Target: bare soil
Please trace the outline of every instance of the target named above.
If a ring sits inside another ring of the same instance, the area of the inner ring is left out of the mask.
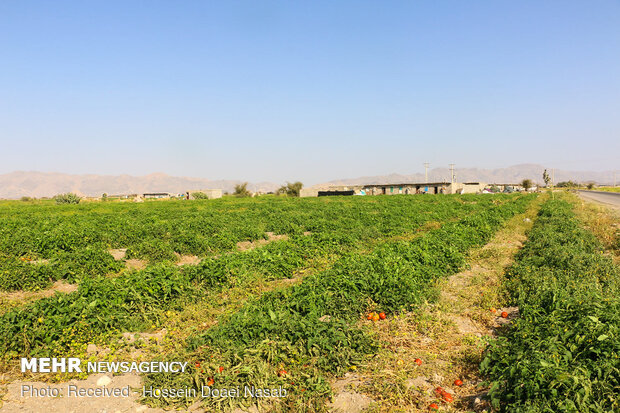
[[[243,241],[237,243],[237,247],[239,251],[245,251],[254,249],[258,247],[263,246],[275,241],[283,240],[287,240],[289,239],[288,235],[277,235],[272,232],[266,232],[267,239],[261,239],[254,241]]]
[[[37,291],[25,291],[21,290],[9,292],[0,292],[0,302],[5,301],[18,301],[20,302],[49,297],[51,297],[56,292],[68,294],[77,290],[78,286],[74,284],[69,284],[62,280],[58,280],[48,289]]]

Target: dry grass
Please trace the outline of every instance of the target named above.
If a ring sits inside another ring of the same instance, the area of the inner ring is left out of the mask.
[[[367,411],[374,412],[427,412],[429,404],[434,402],[440,405],[440,411],[453,412],[480,411],[488,407],[484,400],[485,389],[478,367],[489,339],[499,330],[518,314],[518,309],[506,307],[506,293],[502,286],[503,274],[524,241],[543,199],[539,197],[526,213],[514,217],[499,231],[491,242],[471,254],[469,268],[446,279],[438,281],[436,287],[439,292],[439,299],[434,303],[429,303],[414,312],[394,316],[373,325],[373,329],[382,344],[382,351],[368,364],[359,368],[360,383],[355,390],[368,395],[374,400]],[[434,393],[435,387],[440,387],[454,395],[454,402],[450,404],[441,403]],[[464,383],[460,388],[453,384],[456,379],[461,379]],[[499,317],[502,310],[510,314],[507,319]],[[416,359],[422,360],[422,365],[417,365]],[[492,308],[498,309],[494,314]]]
[[[585,224],[586,228],[590,230],[603,244],[606,249],[612,254],[616,263],[620,263],[620,249],[618,249],[620,237],[620,215],[615,211],[603,205],[590,201],[586,201],[579,197],[573,194],[564,195],[575,205],[575,212],[579,220]]]

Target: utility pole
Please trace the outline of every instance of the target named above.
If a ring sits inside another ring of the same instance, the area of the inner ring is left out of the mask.
[[[554,174],[554,168],[552,168],[552,187],[556,186],[555,185]]]
[[[424,163],[425,171],[425,183],[428,183],[428,173],[429,163],[427,162]]]
[[[449,164],[451,173],[450,175],[451,179],[451,184],[455,183],[454,182],[454,168],[455,164]]]

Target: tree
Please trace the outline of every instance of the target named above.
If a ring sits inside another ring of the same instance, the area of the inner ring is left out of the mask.
[[[208,195],[203,192],[197,191],[199,192],[194,192],[190,195],[195,199],[197,200],[204,199],[208,199]]]
[[[563,181],[557,184],[556,186],[559,188],[567,188],[576,187],[577,185],[578,184],[574,182],[569,180],[570,181]]]
[[[590,182],[592,183],[588,183],[587,185],[587,189],[589,190],[592,190],[594,187],[594,183]]]
[[[293,183],[287,182],[285,186],[280,187],[277,191],[278,194],[285,194],[289,196],[299,197],[300,193],[300,191],[304,184],[298,181]]]
[[[545,169],[543,173],[543,180],[545,183],[546,188],[549,184],[551,180],[549,175],[546,169]]]
[[[103,201],[107,201],[108,197],[107,193],[103,193],[101,198],[102,200]]]
[[[60,194],[53,197],[57,204],[78,204],[82,198],[77,195],[73,193],[64,193],[66,194]]]
[[[521,186],[527,191],[533,186],[533,182],[529,179],[525,179],[521,182]]]
[[[234,190],[233,195],[239,197],[246,197],[251,196],[250,192],[247,188],[248,183],[246,182],[236,185]]]

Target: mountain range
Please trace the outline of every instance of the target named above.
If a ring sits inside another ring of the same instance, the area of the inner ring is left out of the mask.
[[[601,185],[611,185],[614,181],[614,171],[601,172],[583,171],[553,170],[537,164],[521,164],[503,168],[491,169],[469,168],[461,168],[455,169],[455,182],[511,183],[518,183],[525,179],[530,179],[536,183],[543,184],[543,172],[546,168],[549,174],[553,175],[555,184],[563,181],[584,182],[594,182]],[[342,179],[334,180],[318,186],[329,185],[384,184],[414,182],[426,182],[425,175],[420,173],[406,175],[402,174],[393,174],[381,176],[371,176],[348,179]],[[446,181],[450,183],[450,170],[446,168],[434,168],[428,172],[428,182]]]
[[[120,175],[116,176],[87,174],[77,175],[58,173],[34,172],[18,171],[0,175],[0,199],[16,199],[24,196],[35,197],[50,197],[60,193],[73,192],[83,196],[99,196],[105,193],[109,195],[118,194],[135,194],[151,192],[183,193],[188,190],[215,189],[232,192],[235,185],[242,182],[235,180],[211,180],[203,178],[176,177],[161,173],[155,173],[143,176]],[[542,184],[543,166],[535,164],[522,164],[503,168],[494,169],[460,168],[455,170],[456,182],[517,183],[526,178]],[[348,185],[380,183],[426,182],[424,173],[408,174],[394,174],[389,175],[339,179],[312,186],[321,188],[330,185]],[[570,171],[555,169],[554,174],[555,182],[568,181],[584,182],[591,181],[608,186],[614,182],[614,172]],[[270,182],[249,183],[248,189],[254,192],[273,192],[282,185]],[[446,168],[435,168],[429,171],[428,181],[450,181],[450,171]],[[552,170],[548,169],[551,175]]]
[[[183,193],[188,190],[219,189],[230,192],[234,191],[234,186],[242,182],[235,180],[211,180],[202,178],[176,177],[161,173],[155,173],[143,176],[120,175],[116,176],[87,174],[79,175],[56,173],[32,172],[19,171],[0,175],[0,199],[16,199],[24,196],[33,197],[50,197],[61,193],[72,192],[82,196],[100,196],[104,193],[109,195],[124,194],[138,194],[154,192]],[[248,183],[248,190],[255,192],[266,192],[275,191],[280,185],[268,182]]]

